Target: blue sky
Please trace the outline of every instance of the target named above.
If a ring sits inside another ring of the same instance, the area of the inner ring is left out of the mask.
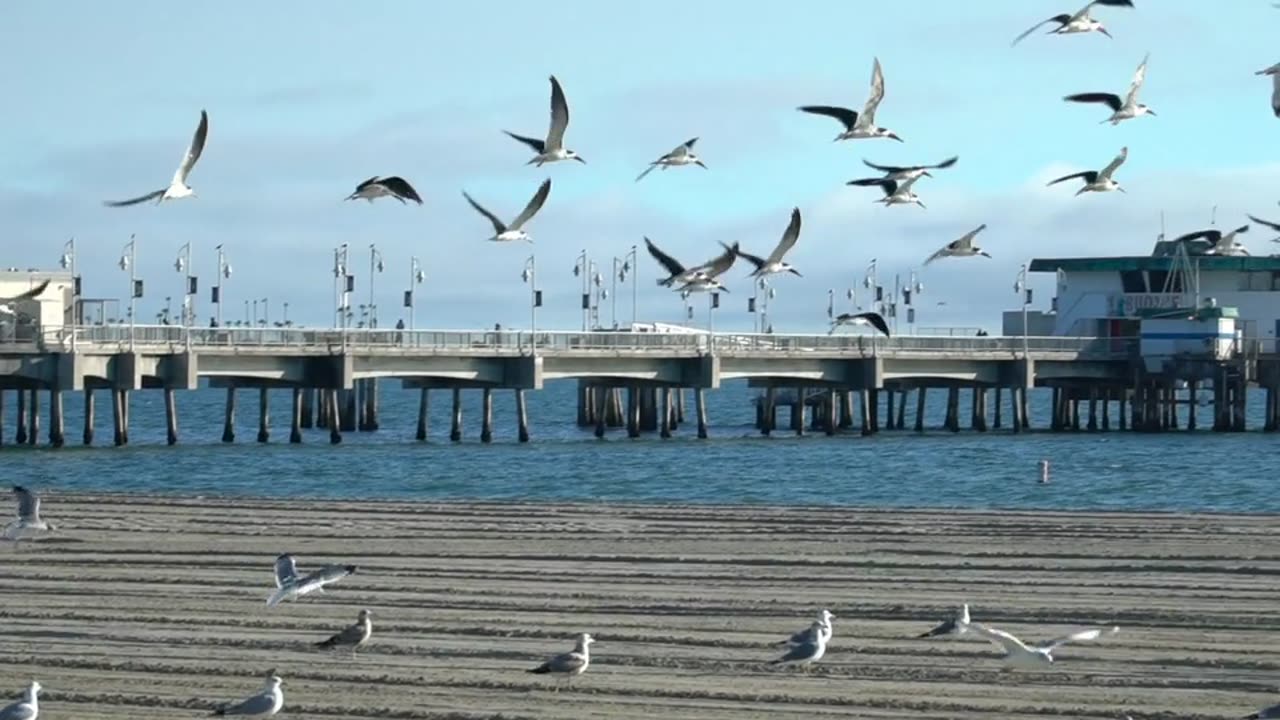
[[[0,115],[0,265],[50,268],[67,237],[77,237],[87,296],[123,296],[126,280],[114,264],[131,232],[139,236],[140,272],[149,285],[140,316],[147,317],[183,283],[171,266],[180,245],[192,241],[202,286],[213,281],[216,244],[223,243],[236,270],[225,291],[231,318],[249,297],[291,303],[291,318],[311,325],[331,322],[332,247],[347,241],[363,256],[375,241],[389,266],[375,285],[384,326],[398,318],[411,254],[423,259],[428,280],[419,290],[418,327],[454,328],[527,324],[527,293],[518,276],[528,254],[535,251],[545,298],[539,325],[572,329],[580,320],[573,262],[583,247],[606,269],[645,234],[679,257],[696,262],[714,253],[720,239],[764,255],[776,242],[794,205],[804,212],[805,227],[791,260],[806,276],[778,278],[772,312],[778,332],[822,330],[829,287],[842,295],[877,257],[882,279],[913,270],[937,247],[985,221],[983,245],[995,258],[945,261],[921,271],[920,324],[999,327],[999,311],[1017,302],[1011,286],[1020,264],[1031,257],[1148,252],[1164,209],[1170,234],[1206,228],[1214,204],[1221,224],[1236,224],[1248,212],[1280,219],[1275,186],[1280,121],[1269,112],[1269,82],[1252,73],[1276,62],[1280,13],[1264,1],[1138,0],[1136,9],[1097,8],[1114,36],[1033,36],[1011,49],[1010,40],[1034,22],[1078,6],[1080,0],[882,3],[865,0],[754,5],[737,2],[558,3],[551,21],[565,36],[548,41],[541,7],[522,2],[360,3],[314,0],[276,3],[0,3],[1,62],[6,108]],[[836,122],[795,112],[797,104],[862,105],[874,56],[883,62],[888,89],[877,119],[907,140],[832,143]],[[876,191],[843,185],[864,173],[861,158],[887,163],[933,162],[959,153],[959,165],[917,185],[928,209],[874,205]],[[561,78],[573,112],[567,142],[591,163],[526,168],[527,150],[499,132],[545,133],[549,73]],[[203,107],[211,114],[209,145],[190,180],[200,199],[122,209],[102,208],[103,199],[135,196],[166,184]],[[531,225],[535,246],[484,243],[489,227],[460,197],[464,188],[500,215],[514,215],[546,176],[555,183],[547,206]],[[1160,115],[1112,126],[1099,124],[1106,109],[1064,104],[1061,95],[1089,91],[1122,92],[1147,51],[1152,55],[1143,97]],[[1069,187],[1044,188],[1055,173],[1101,168],[1126,144],[1131,158],[1117,176],[1130,192],[1074,198]],[[358,181],[374,174],[405,176],[427,200],[423,207],[341,202]],[[640,319],[678,320],[681,300],[656,286],[657,265],[640,257]],[[679,169],[632,182],[646,163],[692,135],[711,170]],[[716,327],[748,329],[746,269],[733,268]],[[368,299],[367,261],[360,261],[356,303]],[[1260,232],[1247,238],[1256,255],[1271,252]],[[212,313],[204,286],[196,304],[202,319]],[[630,288],[619,299],[619,317],[630,318]],[[1035,280],[1046,303],[1053,279]]]

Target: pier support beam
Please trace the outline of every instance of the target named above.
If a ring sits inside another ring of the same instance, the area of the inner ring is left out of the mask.
[[[697,417],[697,437],[700,439],[708,439],[708,422],[705,393],[705,388],[695,388],[695,410]]]
[[[300,388],[301,396],[301,404],[298,413],[299,420],[298,423],[300,429],[311,429],[313,426],[313,409],[315,405],[315,390],[311,388]]]
[[[173,389],[166,386],[163,390],[163,396],[165,407],[166,433],[166,441],[169,446],[176,445],[178,440],[178,423],[176,407],[176,397]]]
[[[302,441],[302,422],[304,401],[307,396],[309,391],[299,388],[293,388],[292,393],[290,431],[289,444],[300,444]]]
[[[224,418],[224,427],[222,435],[222,442],[227,443],[234,442],[235,436],[236,387],[229,386],[226,391],[226,396]]]
[[[832,389],[824,393],[825,396],[823,405],[824,417],[824,430],[827,436],[831,436],[835,435],[837,428],[837,403],[838,399],[836,390]]]
[[[1029,416],[1029,407],[1028,394],[1029,388],[1020,388],[1019,397],[1019,421],[1023,430],[1029,430],[1031,427]]]
[[[328,418],[328,426],[330,437],[330,445],[339,445],[342,441],[339,405],[339,391],[335,389],[328,389],[322,391],[325,397],[324,405],[327,407],[326,414]]]
[[[791,413],[790,426],[794,433],[798,436],[803,436],[804,432],[804,425],[806,406],[806,389],[803,387],[797,387],[795,391],[795,399],[790,408]]]
[[[487,444],[492,442],[493,436],[493,401],[491,388],[484,388],[482,391],[482,419],[481,442]]]
[[[1017,434],[1022,432],[1022,424],[1020,420],[1019,392],[1026,393],[1025,389],[1017,387],[1010,387],[1009,392],[1011,426],[1014,433]]]
[[[997,385],[994,389],[994,397],[993,418],[991,427],[995,430],[1001,429],[1002,425],[1002,387]]]
[[[0,387],[0,447],[3,447],[4,443],[5,398],[5,391]]]
[[[881,430],[880,421],[880,401],[879,403],[880,391],[878,388],[871,388],[868,392],[868,396],[870,400],[870,411],[871,429],[872,433],[877,433]]]
[[[269,427],[269,393],[267,387],[263,387],[259,389],[259,409],[257,442],[262,443],[268,443],[270,434]]]
[[[1089,432],[1096,432],[1098,429],[1098,389],[1095,385],[1090,385],[1088,392],[1088,417],[1086,427]]]
[[[906,409],[909,397],[910,389],[902,389],[900,399],[897,409],[896,428],[899,430],[905,430],[905,423]]]
[[[1188,416],[1186,429],[1194,432],[1197,428],[1197,380],[1188,380]],[[1270,423],[1275,414],[1270,410],[1267,415],[1268,423]],[[1268,389],[1268,403],[1270,404],[1272,399],[1270,389]]]
[[[770,386],[766,388],[763,401],[763,413],[761,425],[761,431],[763,435],[769,436],[774,428],[775,420],[775,409],[776,391],[774,387]]]
[[[890,388],[887,392],[887,397],[886,420],[885,424],[887,429],[891,430],[895,429],[896,415],[896,392]]]
[[[358,427],[356,415],[358,409],[357,398],[359,384],[349,390],[342,390],[343,400],[340,415],[340,429],[344,432],[356,432]]]
[[[16,417],[15,444],[22,445],[26,443],[28,434],[27,429],[26,393],[22,388],[16,391],[17,400],[16,409]]]
[[[959,432],[959,387],[953,386],[948,388],[947,400],[944,421],[944,429],[954,432]]]
[[[641,392],[639,386],[631,385],[627,391],[627,421],[626,425],[628,438],[639,438],[641,433],[640,424]]]
[[[126,391],[114,388],[111,389],[112,397],[113,421],[114,436],[113,441],[116,447],[127,445],[127,432],[126,428],[127,418],[124,408],[124,404],[127,400]]]
[[[526,402],[525,389],[515,389],[515,409],[518,427],[517,431],[518,442],[523,443],[528,443],[530,439]]]
[[[971,422],[972,429],[981,432],[987,432],[986,409],[986,389],[980,386],[974,386],[972,393]]]
[[[917,388],[917,393],[914,430],[919,433],[924,431],[925,421],[926,387],[923,385]]]
[[[95,398],[93,388],[86,387],[84,390],[84,411],[82,441],[85,446],[91,446],[94,438],[95,412]],[[3,406],[0,402],[0,415],[3,415]],[[3,435],[2,428],[0,428],[0,438]]]
[[[596,386],[590,389],[589,397],[593,400],[594,435],[597,439],[605,437],[607,426],[607,415],[608,393],[606,388]]]
[[[415,439],[420,442],[428,440],[429,391],[426,387],[420,389]]]
[[[671,423],[673,407],[672,391],[668,388],[664,388],[659,391],[662,399],[660,411],[660,438],[667,439],[671,437]]]
[[[450,436],[452,442],[460,442],[462,438],[462,413],[461,388],[454,388],[452,391],[452,418]]]
[[[861,426],[860,431],[861,435],[865,437],[873,434],[872,420],[871,395],[871,391],[862,389],[859,393],[859,402],[861,418]]]
[[[35,388],[31,388],[29,392],[30,394],[29,405],[29,427],[28,444],[33,447],[38,444],[39,428],[40,423],[39,404],[39,391]]]
[[[850,429],[854,426],[853,411],[853,392],[849,390],[845,390],[840,393],[840,412],[839,425],[841,429]]]
[[[364,424],[360,431],[371,432],[378,431],[380,427],[379,414],[379,399],[378,378],[369,378],[364,381]]]
[[[65,443],[63,410],[64,410],[62,390],[55,388],[50,390],[50,418],[49,441],[51,446],[55,448],[61,448]]]

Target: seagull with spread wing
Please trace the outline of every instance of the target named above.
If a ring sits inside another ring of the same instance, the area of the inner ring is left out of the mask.
[[[1099,103],[1107,105],[1112,111],[1112,115],[1099,124],[1109,122],[1114,126],[1125,120],[1147,115],[1156,116],[1155,112],[1148,106],[1137,101],[1144,81],[1149,58],[1148,54],[1143,60],[1135,72],[1126,96],[1122,99],[1119,95],[1108,93],[1082,93],[1065,96],[1064,101],[1082,103]]]
[[[564,147],[563,140],[569,121],[569,109],[562,87],[553,74],[549,79],[551,84],[551,105],[549,129],[545,140],[523,136],[507,131],[503,131],[510,137],[529,146],[536,154],[527,164],[535,164],[540,167],[545,163],[567,160],[575,160],[585,165],[585,160],[575,152]]]
[[[1053,651],[1067,643],[1096,640],[1119,632],[1119,626],[1097,627],[1077,631],[1040,644],[1029,645],[1010,633],[978,623],[971,623],[969,629],[978,636],[985,638],[1004,651],[1004,659],[1011,667],[1041,668],[1054,662]]]
[[[856,313],[842,313],[834,318],[828,334],[833,335],[837,328],[847,325],[871,327],[886,337],[891,337],[890,329],[885,319],[880,313],[873,311]]]
[[[851,186],[880,187],[884,196],[874,202],[885,204],[886,206],[897,205],[915,204],[923,208],[927,208],[912,188],[920,176],[899,181],[887,178],[865,178],[848,181],[846,184]]]
[[[1237,236],[1249,231],[1250,225],[1246,224],[1225,233],[1215,228],[1188,233],[1173,239],[1174,243],[1192,242],[1198,240],[1207,240],[1211,245],[1205,254],[1230,256],[1249,255],[1248,250],[1237,240]]]
[[[1086,171],[1067,175],[1050,181],[1048,187],[1072,179],[1083,179],[1084,185],[1076,192],[1077,196],[1085,192],[1108,192],[1117,190],[1125,192],[1118,182],[1112,179],[1112,175],[1127,159],[1128,151],[1126,146],[1120,152],[1102,171]]]
[[[356,565],[331,564],[323,566],[305,576],[298,576],[295,558],[289,554],[282,554],[275,560],[275,577],[277,589],[267,599],[267,606],[274,606],[286,599],[296,599],[301,596],[314,591],[323,592],[323,587],[355,573],[357,569]]]
[[[981,256],[991,258],[989,254],[974,244],[975,237],[986,228],[986,224],[982,224],[964,235],[960,238],[949,243],[938,250],[925,260],[924,265],[927,265],[939,259],[947,257],[966,257]]]
[[[0,298],[0,316],[16,316],[18,303],[36,298],[44,292],[50,283],[50,280],[44,280],[34,287],[15,296]]]
[[[687,268],[675,258],[662,250],[647,237],[644,237],[646,248],[650,255],[669,273],[668,277],[658,280],[657,285],[665,287],[672,287],[676,285],[683,285],[697,278],[708,267],[714,264],[716,260],[722,258],[724,254],[699,265]],[[736,252],[738,247],[736,243],[729,249]]]
[[[524,209],[509,224],[505,224],[493,213],[482,206],[464,191],[463,196],[475,210],[484,216],[491,222],[495,233],[489,240],[496,242],[508,242],[522,240],[532,242],[532,238],[523,228],[543,206],[551,189],[551,181],[548,177],[540,186]]]
[[[681,286],[673,289],[681,293],[702,292],[729,292],[718,279],[722,275],[731,268],[739,253],[739,246],[736,242],[732,246],[721,244],[725,249],[723,253],[695,270],[691,278],[685,281]]]
[[[15,542],[39,536],[49,532],[56,531],[56,526],[43,520],[40,515],[41,499],[38,494],[22,486],[14,486],[12,492],[17,502],[17,517],[5,526],[3,533],[4,538]]]
[[[348,196],[346,200],[359,199],[363,198],[372,203],[374,199],[382,197],[392,197],[404,204],[410,201],[420,205],[423,204],[421,197],[409,182],[398,176],[385,177],[375,176],[360,183],[352,194]]]
[[[103,204],[112,207],[121,207],[134,205],[153,200],[158,204],[167,200],[189,197],[196,197],[194,190],[187,185],[188,176],[201,155],[205,146],[208,133],[208,116],[206,111],[202,109],[199,123],[189,146],[168,187],[164,189],[154,191],[138,197],[122,201],[107,201]]]
[[[813,105],[798,107],[802,112],[830,117],[840,122],[844,127],[844,131],[837,135],[834,141],[869,138],[889,138],[903,142],[897,134],[885,128],[875,125],[875,113],[884,96],[885,84],[881,65],[877,57],[874,59],[870,94],[861,113],[845,107]]]
[[[677,167],[691,165],[696,165],[704,169],[708,168],[697,155],[693,153],[693,148],[698,139],[694,137],[651,163],[636,179],[636,183],[648,175],[653,169],[660,167],[664,171],[670,167]]]
[[[1272,222],[1264,220],[1252,215],[1246,215],[1253,222],[1266,227],[1276,232],[1280,233],[1280,223]],[[1272,238],[1272,242],[1280,242],[1280,237]]]
[[[1056,15],[1033,26],[1020,35],[1013,41],[1012,45],[1016,45],[1022,40],[1044,25],[1057,22],[1058,27],[1050,30],[1047,34],[1057,34],[1062,35],[1095,32],[1111,37],[1110,33],[1102,23],[1092,18],[1090,12],[1094,6],[1098,5],[1118,7],[1133,7],[1132,0],[1093,0],[1074,14],[1063,13]]]
[[[939,163],[931,165],[895,166],[879,165],[864,159],[864,164],[871,168],[885,173],[883,179],[896,181],[913,180],[922,177],[933,177],[930,170],[951,168],[958,160],[958,156],[954,156]]]
[[[749,262],[755,269],[750,273],[750,277],[761,278],[771,275],[785,272],[800,276],[800,272],[782,259],[792,249],[798,240],[801,228],[801,214],[799,208],[793,208],[789,223],[776,247],[766,259],[738,250],[738,256]]]

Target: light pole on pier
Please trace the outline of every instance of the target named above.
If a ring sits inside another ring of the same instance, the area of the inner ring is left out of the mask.
[[[587,250],[583,249],[575,262],[573,273],[575,277],[580,277],[582,282],[581,293],[582,325],[582,332],[587,331],[589,324],[590,307],[591,303],[589,286],[591,266]]]
[[[135,330],[136,300],[142,297],[143,287],[141,282],[136,278],[136,235],[130,234],[130,240],[124,248],[119,263],[121,270],[129,272],[129,351],[133,352],[135,345]]]
[[[616,310],[617,296],[617,283],[626,283],[628,274],[632,273],[636,263],[636,246],[632,245],[628,253],[621,258],[614,257],[614,276],[613,291],[612,320],[615,330],[618,326]],[[633,274],[632,279],[631,325],[633,332],[637,319],[637,279]]]
[[[335,328],[340,328],[342,347],[346,349],[346,330],[349,320],[349,297],[354,288],[354,276],[348,272],[348,244],[344,243],[334,249],[334,264],[333,268],[334,282],[334,300],[336,304]]]
[[[541,290],[537,289],[536,278],[536,265],[535,256],[531,255],[527,258],[521,275],[522,279],[530,287],[530,332],[531,336],[530,341],[531,352],[536,351],[536,317],[537,309],[542,303],[542,295]]]
[[[261,299],[263,309],[263,313],[259,325],[265,327],[270,324],[269,317],[269,298],[265,297]]]
[[[381,254],[373,243],[369,244],[370,254],[370,265],[369,298],[368,306],[369,310],[369,328],[377,328],[377,307],[375,301],[375,282],[376,273],[381,273],[384,269],[383,259]]]
[[[425,274],[417,257],[411,257],[410,270],[411,270],[409,288],[406,292],[404,298],[404,305],[408,308],[409,314],[409,318],[408,329],[412,331],[415,327],[416,293],[415,286],[422,284],[425,278]]]
[[[220,244],[216,247],[217,253],[217,262],[218,264],[216,284],[212,291],[211,299],[216,306],[215,324],[222,327],[223,285],[223,280],[231,278],[232,268],[226,257],[222,245]]]
[[[1027,277],[1028,267],[1025,263],[1021,265],[1014,287],[1015,291],[1021,296],[1022,314],[1022,331],[1024,360],[1028,355],[1028,306],[1031,302],[1032,296],[1031,290],[1027,285]]]
[[[72,278],[72,297],[71,316],[69,324],[71,328],[71,334],[70,343],[72,351],[75,352],[77,345],[77,327],[80,323],[80,302],[81,282],[76,267],[76,247],[75,240],[73,236],[65,243],[60,263],[63,268],[70,271]]]

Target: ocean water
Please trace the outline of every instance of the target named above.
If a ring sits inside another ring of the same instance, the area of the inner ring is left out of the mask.
[[[272,437],[268,444],[257,444],[257,391],[240,390],[236,443],[221,444],[224,391],[205,389],[177,394],[180,440],[176,447],[165,446],[163,401],[160,391],[133,392],[129,447],[112,447],[109,396],[99,391],[96,446],[80,446],[82,414],[79,394],[69,394],[66,403],[67,446],[57,450],[47,448],[47,399],[42,397],[41,447],[15,447],[14,395],[7,392],[0,462],[7,479],[45,489],[220,495],[377,499],[802,504],[896,507],[1079,509],[1280,512],[1273,462],[1280,437],[1253,430],[1245,433],[1047,432],[1049,391],[1031,393],[1033,433],[941,431],[945,392],[929,394],[927,432],[889,431],[865,439],[855,431],[830,437],[814,432],[798,438],[785,429],[763,438],[754,427],[753,390],[734,382],[707,394],[711,438],[699,442],[692,421],[681,425],[673,439],[662,440],[654,433],[632,441],[622,429],[611,429],[603,441],[575,423],[575,382],[555,382],[527,395],[532,443],[517,443],[513,393],[494,393],[495,438],[491,445],[480,444],[480,391],[464,392],[464,440],[456,444],[448,442],[450,393],[433,391],[428,442],[414,441],[418,394],[383,381],[380,394],[380,431],[345,434],[342,445],[330,446],[326,430],[306,430],[302,445],[288,445],[289,391],[271,391]],[[1261,394],[1250,397],[1249,427],[1260,428]],[[1039,484],[1038,462],[1051,461],[1051,483]],[[967,427],[969,394],[962,393],[961,419]],[[686,418],[693,421],[692,393],[686,395]],[[914,398],[908,408],[908,426],[914,416]]]

